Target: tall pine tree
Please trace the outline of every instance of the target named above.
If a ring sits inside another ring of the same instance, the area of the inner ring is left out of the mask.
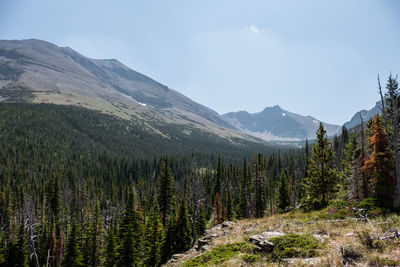
[[[315,209],[320,209],[326,207],[329,201],[334,197],[337,190],[338,181],[339,177],[338,172],[333,166],[333,152],[322,123],[320,123],[317,133],[317,138],[316,142],[312,147],[312,155],[307,173],[307,177],[304,178],[302,184],[305,191],[305,194],[302,199],[302,204],[306,210]]]

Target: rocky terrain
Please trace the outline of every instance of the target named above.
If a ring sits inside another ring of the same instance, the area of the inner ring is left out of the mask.
[[[357,217],[347,217],[343,219],[324,219],[322,212],[303,213],[296,210],[285,214],[271,216],[262,219],[229,221],[211,228],[194,244],[193,248],[183,254],[176,254],[165,266],[308,266],[400,266],[400,236],[398,232],[400,228],[400,215],[394,215],[372,219]],[[296,243],[297,238],[307,238],[294,251],[304,251],[302,258],[297,256],[285,258],[284,252],[280,254],[275,251],[281,248],[281,240],[292,237],[291,242],[286,244],[286,251],[292,249],[291,244]],[[309,245],[307,240],[313,240]],[[314,248],[312,242],[317,242]]]

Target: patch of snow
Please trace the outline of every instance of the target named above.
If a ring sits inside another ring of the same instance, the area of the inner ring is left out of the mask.
[[[257,137],[266,141],[300,141],[302,140],[298,138],[284,137],[276,136],[271,133],[267,131],[261,132],[253,132],[242,128],[241,130],[247,134]]]
[[[319,123],[319,121],[317,120],[313,120],[314,123]]]
[[[286,117],[286,114],[284,113],[282,113],[282,116]]]
[[[137,101],[137,103],[143,106],[147,106],[147,104],[143,103]]]

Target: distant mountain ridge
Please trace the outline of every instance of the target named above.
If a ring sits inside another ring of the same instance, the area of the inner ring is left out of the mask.
[[[304,116],[284,110],[278,105],[265,108],[262,112],[256,113],[249,113],[246,111],[232,112],[222,115],[225,120],[232,125],[244,132],[268,141],[297,141],[315,138],[315,134],[320,122],[320,121],[313,117],[309,116]],[[341,126],[326,123],[322,123],[327,131],[328,136],[332,136],[339,132]]]
[[[361,121],[360,114],[364,122],[366,122],[377,114],[381,114],[382,104],[381,100],[380,102],[379,100],[372,109],[368,110],[362,110],[356,113],[351,119],[351,120],[345,123],[344,126],[349,129],[353,128],[361,124]]]
[[[186,134],[190,135],[193,130],[203,131],[230,140],[234,145],[239,140],[248,140],[252,142],[273,141],[298,141],[315,138],[315,133],[320,121],[314,117],[300,115],[283,109],[279,106],[267,107],[263,111],[252,114],[245,111],[233,112],[222,115],[205,106],[195,102],[178,92],[144,75],[129,68],[115,59],[90,59],[68,47],[60,47],[45,41],[33,39],[27,40],[0,40],[0,101],[7,102],[21,102],[48,103],[79,106],[100,111],[126,119],[135,121],[144,128],[167,138],[172,138],[160,130],[166,125],[177,125]],[[333,136],[339,132],[341,126],[323,123],[329,136]],[[377,106],[372,111],[360,111],[365,121],[376,113]],[[359,121],[359,115],[355,116],[345,126],[349,128],[354,127]]]

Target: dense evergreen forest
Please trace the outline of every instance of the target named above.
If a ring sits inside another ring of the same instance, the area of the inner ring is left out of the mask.
[[[230,220],[244,218],[257,218],[294,209],[312,210],[328,209],[331,216],[347,216],[353,207],[363,207],[373,214],[384,214],[399,208],[399,150],[398,146],[399,108],[397,79],[390,76],[386,85],[386,93],[380,92],[384,105],[382,115],[350,131],[343,127],[341,135],[329,140],[321,123],[317,133],[317,138],[313,144],[306,143],[302,149],[282,150],[249,144],[245,147],[236,147],[215,137],[198,132],[191,140],[167,141],[162,137],[144,130],[138,125],[96,112],[76,107],[39,104],[0,104],[0,266],[159,266],[173,255],[188,250],[208,227]],[[185,138],[171,127],[165,130],[169,135]]]

